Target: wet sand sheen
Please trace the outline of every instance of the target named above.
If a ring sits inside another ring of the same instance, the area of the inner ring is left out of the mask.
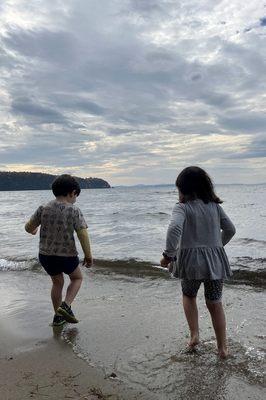
[[[91,365],[101,368],[106,376],[115,373],[118,381],[122,381],[132,390],[142,391],[142,398],[165,399],[188,399],[197,392],[198,399],[247,399],[251,397],[258,400],[263,398],[263,361],[265,342],[262,329],[265,324],[263,309],[264,292],[245,286],[225,286],[224,301],[227,314],[229,345],[232,356],[228,361],[222,362],[217,359],[214,338],[209,317],[203,303],[203,295],[200,291],[199,311],[202,342],[197,353],[189,354],[185,353],[187,328],[180,302],[180,284],[174,280],[139,278],[110,273],[104,275],[90,271],[85,277],[83,287],[78,298],[73,307],[81,321],[77,326],[67,325],[63,331],[63,338],[73,345],[74,351]],[[49,300],[50,283],[45,275],[28,271],[20,273],[10,272],[2,273],[0,286],[2,297],[6,299],[1,311],[7,322],[6,329],[13,329],[20,333],[20,348],[34,347],[34,343],[51,340],[52,330],[48,325],[52,315]]]

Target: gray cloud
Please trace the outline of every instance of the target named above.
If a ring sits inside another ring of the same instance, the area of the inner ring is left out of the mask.
[[[247,35],[243,34],[244,28],[253,27],[248,10],[240,14],[236,4],[233,22],[228,0],[222,0],[213,5],[213,1],[141,0],[113,1],[79,0],[64,4],[59,1],[41,1],[37,5],[19,1],[16,6],[23,17],[10,23],[9,7],[2,5],[2,21],[4,28],[0,41],[2,48],[0,55],[3,112],[0,151],[6,164],[52,165],[55,169],[69,165],[92,167],[98,172],[106,165],[109,178],[123,176],[128,164],[132,170],[129,179],[133,179],[135,165],[152,163],[154,171],[176,169],[182,153],[182,162],[206,162],[219,164],[218,160],[248,158],[261,158],[262,153],[256,146],[265,130],[264,97],[266,87],[265,42],[261,33],[265,17],[254,22],[254,29]],[[244,135],[245,151],[240,144],[239,135]],[[204,142],[204,149],[198,147],[196,137]],[[16,136],[19,144],[15,158],[14,145]],[[220,139],[225,150],[216,147]],[[123,162],[119,160],[119,155],[123,156]]]
[[[30,99],[23,97],[13,100],[11,107],[12,112],[17,115],[24,115],[25,119],[30,118],[31,123],[34,121],[38,123],[62,123],[66,121],[62,114],[50,107],[38,104],[36,100]]]
[[[102,107],[98,104],[85,98],[83,98],[79,96],[70,96],[63,95],[59,96],[55,96],[56,101],[58,105],[61,109],[74,110],[72,111],[78,110],[83,111],[89,114],[96,115],[103,115],[108,111],[103,107]]]
[[[265,158],[266,156],[266,140],[265,135],[259,135],[253,140],[252,140],[248,147],[241,152],[237,154],[233,155],[234,154],[228,155],[228,158],[235,159],[250,159],[255,158],[253,159],[260,158]]]
[[[8,47],[27,57],[37,57],[51,62],[68,63],[72,63],[73,59],[77,56],[76,49],[77,44],[73,34],[66,32],[62,32],[60,31],[54,32],[47,30],[30,30],[26,31],[18,28],[16,29],[11,29],[3,40],[4,44]]]
[[[266,26],[266,17],[264,17],[260,19],[260,25],[262,26]]]
[[[244,132],[250,133],[252,134],[258,132],[258,133],[266,131],[266,116],[254,113],[249,113],[242,113],[241,115],[225,116],[219,118],[220,124],[225,128],[229,130]]]

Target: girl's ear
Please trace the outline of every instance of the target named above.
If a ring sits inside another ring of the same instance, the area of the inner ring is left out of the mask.
[[[179,195],[179,202],[181,203],[185,203],[185,197],[181,192]]]

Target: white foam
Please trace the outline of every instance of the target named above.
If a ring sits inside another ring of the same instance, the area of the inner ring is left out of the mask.
[[[3,259],[0,259],[0,271],[18,271],[30,269],[29,261],[15,261]]]
[[[167,268],[160,266],[156,265],[152,265],[152,268],[155,268],[161,270],[165,272],[169,272],[168,268]]]

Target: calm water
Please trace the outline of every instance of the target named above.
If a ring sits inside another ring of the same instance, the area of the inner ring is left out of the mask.
[[[217,186],[217,192],[224,201],[224,208],[236,226],[237,234],[226,248],[234,272],[234,285],[225,285],[224,304],[227,317],[229,346],[232,356],[226,363],[218,362],[215,352],[215,339],[201,289],[199,295],[199,311],[202,342],[198,354],[186,354],[185,349],[188,331],[182,308],[180,282],[152,266],[158,265],[165,242],[165,236],[173,206],[177,199],[176,190],[172,187],[120,188],[101,190],[83,190],[76,204],[82,209],[89,226],[96,266],[84,273],[84,281],[74,308],[81,322],[76,326],[67,325],[58,336],[71,343],[75,352],[89,363],[103,369],[107,376],[113,372],[131,387],[141,392],[139,399],[167,400],[190,399],[197,393],[197,399],[212,400],[263,399],[265,361],[265,281],[266,185],[242,186]],[[1,313],[7,326],[24,337],[28,344],[51,338],[52,333],[49,324],[52,314],[49,296],[50,281],[37,264],[38,238],[24,233],[24,224],[37,207],[51,199],[50,191],[25,191],[21,192],[0,192],[0,237],[1,241],[0,258],[0,285]]]
[[[101,190],[83,190],[78,200],[77,204],[82,210],[88,223],[95,258],[105,260],[122,260],[135,259],[135,261],[148,261],[157,265],[164,247],[166,232],[173,206],[177,199],[177,193],[174,187],[129,188],[117,188]],[[233,186],[217,186],[217,192],[224,201],[223,207],[235,224],[237,233],[226,249],[233,268],[245,272],[261,270],[265,269],[266,247],[266,204],[265,200],[266,190],[266,185],[239,185]],[[38,237],[31,237],[24,232],[24,224],[36,208],[41,204],[49,201],[52,197],[50,191],[23,191],[19,192],[0,192],[0,218],[1,232],[0,269],[21,269],[28,268],[29,264],[24,262],[37,256]]]

